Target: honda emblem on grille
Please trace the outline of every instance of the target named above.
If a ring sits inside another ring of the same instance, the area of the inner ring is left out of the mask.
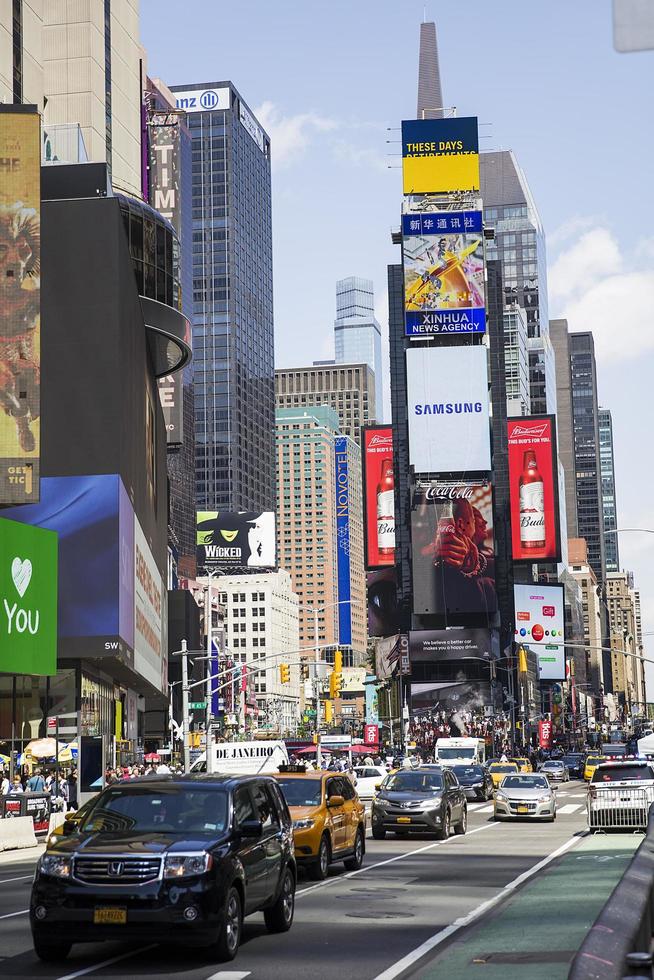
[[[120,861],[114,861],[109,863],[108,870],[108,874],[113,877],[118,877],[122,876],[124,869],[124,862]]]

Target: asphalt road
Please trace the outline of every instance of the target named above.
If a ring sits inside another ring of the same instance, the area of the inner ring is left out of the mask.
[[[559,788],[559,815],[555,824],[494,823],[491,805],[470,804],[468,834],[441,843],[429,837],[396,838],[391,835],[379,842],[368,837],[364,867],[358,872],[345,873],[341,866],[335,866],[326,882],[312,883],[303,874],[298,885],[295,920],[290,933],[280,936],[267,935],[261,914],[246,919],[243,944],[235,961],[227,966],[209,962],[202,952],[155,946],[114,943],[76,945],[64,965],[42,965],[33,954],[27,914],[34,858],[0,864],[0,976],[4,978],[55,978],[69,980],[84,976],[103,978],[125,977],[170,978],[182,976],[196,980],[288,980],[289,976],[307,975],[313,980],[355,977],[359,980],[387,980],[410,975],[421,962],[420,951],[437,951],[454,938],[461,940],[463,928],[480,923],[507,896],[506,885],[521,885],[543,861],[576,845],[586,827],[584,784],[572,782]]]

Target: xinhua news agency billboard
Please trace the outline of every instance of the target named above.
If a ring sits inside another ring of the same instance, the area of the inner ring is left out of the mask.
[[[560,561],[561,555],[556,430],[556,419],[552,414],[508,419],[508,457],[513,561],[520,562]]]
[[[275,514],[271,512],[217,512],[199,511],[197,515],[197,560],[199,573],[209,569],[230,568],[275,568],[276,561]]]
[[[40,422],[40,280],[41,266],[40,243],[40,116],[31,106],[4,106],[0,106],[0,233],[3,252],[0,276],[0,504],[32,503],[39,500]]]
[[[406,351],[409,443],[409,461],[416,473],[450,473],[466,471],[489,471],[491,467],[487,354],[483,346],[411,348]]]
[[[363,494],[364,502],[364,525],[366,568],[370,570],[393,566],[395,562],[395,499],[393,465],[393,445],[392,428],[388,426],[369,426],[362,429]]]
[[[403,193],[407,195],[479,190],[479,154],[478,123],[476,117],[464,117],[402,121],[402,153]]]
[[[486,328],[483,235],[482,212],[478,210],[415,214],[411,213],[402,215],[405,312],[405,335],[412,337],[469,333],[484,333]]]
[[[350,645],[352,641],[351,588],[349,508],[350,502],[348,455],[348,437],[336,437],[335,442],[336,523],[337,543],[337,565],[339,642],[344,645]]]
[[[531,583],[514,585],[515,629],[515,642],[528,648],[537,655],[540,680],[566,680],[565,659],[565,614],[563,585],[551,585],[547,586]]]

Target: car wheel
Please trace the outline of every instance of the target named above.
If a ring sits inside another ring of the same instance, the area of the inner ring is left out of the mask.
[[[386,835],[386,830],[382,827],[378,827],[373,824],[372,829],[372,833],[373,839],[378,840],[384,840]]]
[[[327,878],[329,867],[331,860],[330,845],[326,835],[321,838],[317,858],[310,868],[310,877],[314,880],[323,880]]]
[[[264,910],[264,918],[267,929],[272,933],[282,933],[289,930],[293,921],[295,902],[295,879],[291,870],[288,866],[284,872],[280,893],[275,903],[271,908]]]
[[[234,959],[238,951],[241,936],[242,916],[241,899],[237,887],[231,886],[227,893],[222,920],[219,930],[219,936],[213,947],[213,957],[219,962],[227,962]]]
[[[450,837],[451,820],[451,816],[449,808],[446,808],[443,818],[442,825],[437,835],[439,840],[446,840]]]
[[[462,813],[461,819],[458,823],[454,825],[454,831],[456,835],[465,835],[467,830],[467,807],[464,807]]]
[[[66,959],[72,947],[72,942],[53,942],[40,939],[34,936],[33,941],[35,953],[40,960],[46,963],[59,963]]]
[[[347,871],[354,871],[359,869],[362,867],[365,847],[363,832],[360,827],[356,834],[354,848],[354,853],[352,857],[344,860],[344,866]]]

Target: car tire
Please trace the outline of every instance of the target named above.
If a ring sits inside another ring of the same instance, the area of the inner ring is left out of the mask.
[[[242,906],[240,894],[237,888],[232,885],[228,890],[224,907],[222,921],[219,928],[219,935],[211,950],[212,958],[219,962],[231,962],[237,954],[240,943],[242,927]]]
[[[446,808],[444,813],[443,822],[441,827],[437,834],[438,840],[446,840],[450,837],[451,821],[451,814],[449,808]]]
[[[373,839],[378,840],[384,840],[386,836],[386,830],[382,827],[378,827],[373,824],[372,829],[372,835]]]
[[[287,932],[291,927],[293,920],[295,904],[295,880],[291,867],[286,867],[283,876],[279,895],[274,905],[264,911],[264,919],[267,930],[272,933],[280,933]]]
[[[33,940],[34,949],[37,956],[42,962],[49,963],[60,963],[66,959],[72,947],[72,942],[55,942],[43,940],[34,935]]]
[[[365,840],[363,832],[360,827],[357,831],[355,839],[354,852],[353,856],[344,860],[344,866],[347,871],[353,871],[358,870],[362,867],[365,850]]]
[[[329,866],[331,862],[331,850],[329,840],[326,834],[322,836],[320,843],[317,857],[310,867],[310,877],[314,880],[318,881],[327,879]]]
[[[454,825],[454,831],[455,835],[462,836],[466,834],[467,828],[467,807],[464,806],[461,819],[458,823]]]

